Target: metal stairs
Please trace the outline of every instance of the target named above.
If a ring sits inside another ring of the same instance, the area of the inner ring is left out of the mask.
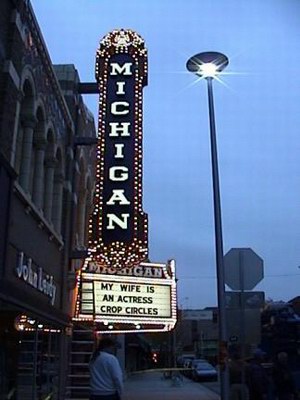
[[[65,400],[89,400],[89,363],[91,355],[94,349],[94,337],[92,329],[88,329],[77,324],[75,324],[73,328],[73,333],[71,345],[68,379],[66,390],[66,395]]]

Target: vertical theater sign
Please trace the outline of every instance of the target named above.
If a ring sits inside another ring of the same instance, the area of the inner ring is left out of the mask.
[[[96,58],[96,78],[100,93],[99,108],[96,188],[94,196],[94,207],[89,224],[89,243],[88,256],[78,276],[77,285],[78,292],[74,320],[92,322],[99,332],[111,332],[164,331],[172,329],[176,322],[176,295],[175,264],[174,260],[163,263],[149,263],[148,248],[148,218],[142,207],[142,131],[143,113],[142,109],[143,87],[147,85],[147,52],[142,38],[136,32],[121,29],[113,31],[104,37],[100,44]]]

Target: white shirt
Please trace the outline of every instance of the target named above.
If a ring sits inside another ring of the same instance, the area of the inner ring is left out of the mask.
[[[123,389],[123,376],[121,368],[118,359],[113,355],[105,351],[101,351],[98,357],[94,361],[90,363],[90,384],[91,394],[96,395],[110,395],[118,392],[121,397]]]

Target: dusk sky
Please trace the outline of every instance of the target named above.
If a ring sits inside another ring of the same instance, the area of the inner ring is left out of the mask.
[[[31,0],[53,63],[58,64],[75,64],[82,82],[94,82],[95,54],[100,40],[111,30],[128,27],[140,34],[146,42],[149,63],[148,86],[144,88],[144,211],[148,213],[150,229],[150,257],[152,262],[164,262],[173,257],[177,262],[179,305],[186,308],[202,308],[216,305],[216,278],[210,150],[206,81],[195,82],[197,78],[186,70],[186,61],[194,54],[205,51],[220,51],[228,56],[229,64],[222,79],[223,84],[215,80],[214,85],[223,227],[224,253],[233,247],[251,247],[264,261],[265,278],[254,290],[265,290],[266,297],[275,300],[288,300],[300,294],[300,176],[300,0],[62,0]],[[97,95],[87,95],[84,100],[97,119]]]

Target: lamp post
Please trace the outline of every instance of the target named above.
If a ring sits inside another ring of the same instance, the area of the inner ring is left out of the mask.
[[[227,336],[226,327],[226,323],[225,284],[223,254],[223,243],[222,232],[221,209],[218,165],[216,132],[212,81],[228,64],[228,58],[223,54],[216,52],[204,52],[191,57],[187,62],[187,69],[200,77],[205,79],[207,83],[208,95],[209,117],[210,132],[211,152],[212,176],[213,184],[213,196],[214,214],[215,236],[216,270],[217,282],[217,293],[219,317],[219,354],[226,349]],[[226,362],[224,366],[221,370],[220,376],[221,384],[221,400],[228,400],[228,384]]]

